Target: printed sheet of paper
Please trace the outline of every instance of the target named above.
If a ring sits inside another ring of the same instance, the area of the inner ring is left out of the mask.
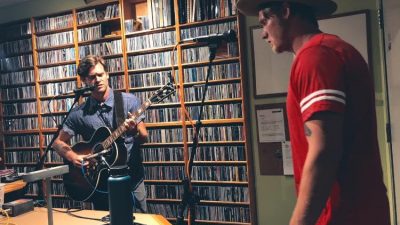
[[[267,109],[257,110],[258,131],[259,137],[259,143],[276,142],[281,142],[286,140],[284,118],[284,113],[283,109],[277,108],[275,109]]]
[[[285,141],[287,142],[282,142],[282,151],[283,167],[283,171],[284,175],[292,175],[294,174],[293,169],[293,165],[291,148],[290,141]]]

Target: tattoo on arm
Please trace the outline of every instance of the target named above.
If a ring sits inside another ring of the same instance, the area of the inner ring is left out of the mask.
[[[312,132],[310,128],[306,125],[304,125],[304,130],[305,134],[307,137],[311,136]]]
[[[57,144],[52,147],[60,154],[60,155],[65,156],[65,155],[67,152],[73,150],[70,147],[70,146],[62,144]]]

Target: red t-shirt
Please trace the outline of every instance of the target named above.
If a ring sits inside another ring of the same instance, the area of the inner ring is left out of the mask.
[[[340,39],[336,36],[327,34],[318,34],[302,47],[298,53],[292,66],[287,102],[288,121],[293,154],[294,172],[296,187],[298,189],[304,164],[308,149],[308,144],[304,132],[304,124],[315,112],[330,111],[343,114],[344,118],[344,150],[336,182],[325,207],[318,221],[318,225],[390,225],[388,200],[386,194],[386,189],[384,185],[376,131],[376,118],[373,79],[368,70],[367,65],[360,54],[351,46]]]

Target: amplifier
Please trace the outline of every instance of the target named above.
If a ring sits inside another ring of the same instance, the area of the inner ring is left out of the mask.
[[[8,215],[13,217],[17,216],[26,212],[33,211],[34,209],[33,199],[19,199],[14,201],[6,203],[3,204],[3,208],[4,210],[11,209],[8,211]]]

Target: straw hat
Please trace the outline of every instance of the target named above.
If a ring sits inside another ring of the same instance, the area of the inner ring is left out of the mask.
[[[237,5],[238,10],[243,14],[249,16],[257,16],[259,11],[262,6],[269,3],[278,2],[289,2],[300,3],[309,6],[313,8],[316,15],[317,16],[327,16],[332,14],[337,9],[337,5],[334,1],[330,0],[238,0]]]

